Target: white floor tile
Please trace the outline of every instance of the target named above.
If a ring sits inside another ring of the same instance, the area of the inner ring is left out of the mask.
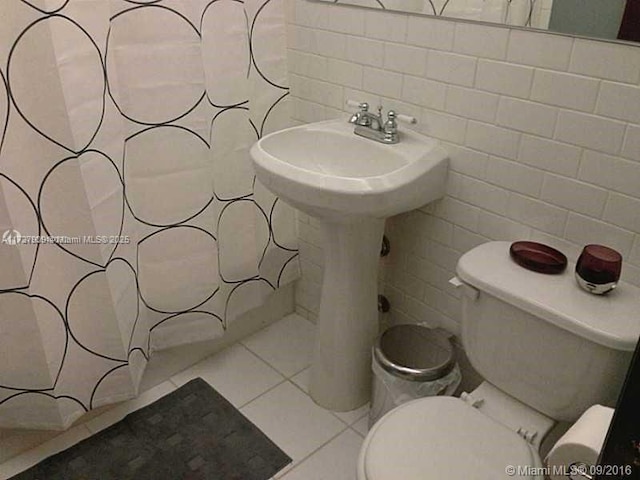
[[[294,375],[310,365],[314,341],[315,325],[296,314],[292,314],[242,341],[244,345],[274,368],[287,377]]]
[[[356,472],[357,462],[363,438],[351,430],[347,430],[338,436],[280,478],[282,480],[356,480]]]
[[[369,413],[370,406],[369,403],[359,408],[352,410],[353,411],[339,412],[333,411],[332,413],[335,415],[348,425],[351,425]],[[306,393],[309,394],[310,367],[292,377],[290,380]]]
[[[171,381],[178,387],[197,377],[203,378],[231,403],[238,408],[252,400],[284,380],[285,378],[239,343],[211,357],[172,377]]]
[[[0,480],[5,480],[37,464],[42,460],[60,452],[91,436],[91,432],[83,425],[79,425],[70,429],[33,449],[15,457],[0,465]]]
[[[315,325],[298,315],[293,314],[257,333],[242,342],[206,359],[145,392],[135,399],[115,405],[102,412],[96,412],[79,421],[78,425],[37,447],[15,456],[5,463],[0,463],[0,480],[6,479],[34,465],[38,462],[119,421],[128,414],[153,402],[194,378],[201,377],[216,389],[264,432],[268,437],[293,458],[294,462],[276,475],[279,480],[354,480],[357,457],[363,438],[367,434],[368,405],[350,412],[331,412],[315,404],[307,394],[315,330]],[[32,434],[44,440],[51,433],[39,433]],[[19,437],[8,437],[10,442],[22,442]],[[23,450],[32,446],[18,446]]]
[[[137,398],[117,404],[112,408],[100,415],[90,420],[83,424],[94,434],[114,424],[123,419],[126,415],[150,404],[162,397],[170,393],[176,389],[175,385],[169,381],[166,381],[141,394]]]
[[[261,396],[241,409],[242,413],[258,427],[296,462],[304,458],[347,427],[328,411],[316,405],[310,398],[291,383],[287,381]]]
[[[306,369],[293,376],[290,380],[307,394],[309,393],[310,372],[311,368],[306,368]]]
[[[369,430],[368,423],[369,420],[367,415],[362,418],[356,422],[352,425],[352,428],[363,436],[363,437],[366,436]]]
[[[350,411],[342,412],[333,412],[334,414],[348,425],[353,425],[359,420],[364,417],[368,417],[370,406],[368,402],[367,404],[359,408]]]

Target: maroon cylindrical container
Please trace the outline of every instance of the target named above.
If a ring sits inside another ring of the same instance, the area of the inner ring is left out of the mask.
[[[609,292],[615,288],[620,278],[622,265],[622,256],[617,251],[605,246],[593,244],[585,246],[576,264],[576,269],[575,273],[578,284],[584,289],[595,294],[604,294]]]

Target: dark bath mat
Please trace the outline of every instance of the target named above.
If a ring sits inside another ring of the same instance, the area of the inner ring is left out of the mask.
[[[15,480],[268,480],[292,460],[223,397],[199,377],[144,408],[132,413],[116,424],[62,452],[46,459],[28,470],[11,478]]]

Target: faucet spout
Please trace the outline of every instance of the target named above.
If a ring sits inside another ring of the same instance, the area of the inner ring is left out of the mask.
[[[368,118],[367,126],[373,130],[378,131],[382,131],[383,129],[383,122],[380,114],[378,114],[378,115],[367,112],[366,115]]]
[[[378,115],[369,112],[369,105],[367,102],[359,104],[359,111],[353,114],[350,119],[349,122],[358,126],[370,128],[377,131],[381,131],[383,128],[383,124],[381,114],[382,107],[378,107]]]

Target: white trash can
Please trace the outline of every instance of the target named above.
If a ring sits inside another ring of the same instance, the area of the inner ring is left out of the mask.
[[[407,324],[390,327],[379,336],[373,348],[373,359],[372,364],[373,374],[372,397],[369,419],[369,427],[390,410],[410,400],[422,397],[441,395],[452,395],[460,384],[461,378],[460,370],[455,357],[455,351],[449,334],[441,329],[433,329],[421,325]]]

